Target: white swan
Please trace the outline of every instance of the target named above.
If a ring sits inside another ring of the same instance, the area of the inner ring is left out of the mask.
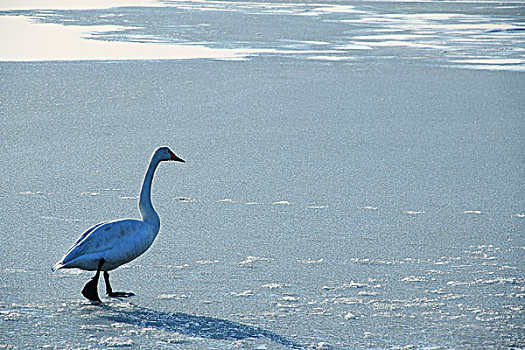
[[[146,251],[151,245],[156,237],[160,227],[160,220],[151,203],[151,186],[154,173],[160,161],[174,161],[185,162],[166,147],[160,147],[154,153],[150,162],[143,182],[139,200],[139,209],[142,219],[125,219],[103,222],[92,227],[82,234],[64,256],[53,267],[53,271],[64,268],[78,268],[83,270],[96,271],[95,276],[84,286],[82,293],[88,300],[101,302],[97,292],[97,288],[100,271],[104,271],[104,277],[107,295],[113,297],[124,297],[134,295],[133,293],[119,292],[113,292],[109,280],[109,271],[135,259]]]

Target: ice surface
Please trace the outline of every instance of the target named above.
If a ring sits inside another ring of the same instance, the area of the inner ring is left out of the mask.
[[[136,29],[132,27],[110,26],[66,26],[50,23],[32,23],[28,18],[12,16],[0,16],[0,42],[3,48],[0,52],[0,61],[39,61],[104,60],[151,60],[174,59],[197,59],[208,58],[237,60],[258,52],[257,50],[247,50],[243,52],[237,49],[214,49],[198,45],[180,45],[149,42],[113,42],[93,40],[93,35],[102,32],[117,32]]]
[[[141,27],[133,33],[117,31],[96,38],[126,42],[131,35],[173,43],[179,41],[234,46],[306,51],[310,53],[262,55],[242,61],[193,60],[173,61],[0,62],[1,176],[0,345],[24,348],[87,348],[262,349],[523,348],[525,283],[523,113],[525,106],[523,73],[508,69],[476,70],[451,68],[471,40],[476,44],[465,55],[471,65],[520,66],[519,32],[472,34],[442,26],[444,45],[459,49],[446,56],[405,46],[351,51],[352,60],[313,60],[311,51],[328,50],[361,41],[354,36],[381,35],[419,35],[395,39],[419,42],[421,33],[409,26],[420,21],[429,26],[464,20],[468,23],[488,23],[495,17],[518,26],[514,8],[495,9],[495,4],[388,3],[318,11],[319,4],[230,2],[175,2],[162,9],[143,7],[106,10],[5,12],[57,25]],[[137,194],[152,150],[166,144],[187,161],[184,165],[162,164],[154,178],[152,201],[162,220],[160,234],[148,253],[111,273],[115,290],[131,290],[137,295],[129,300],[104,298],[102,306],[83,301],[80,290],[93,274],[74,270],[52,274],[50,268],[85,228],[104,220],[137,216]],[[428,28],[428,43],[434,43],[440,35]],[[238,34],[228,20],[247,30]],[[460,47],[448,41],[448,35],[461,41]],[[367,23],[344,20],[378,18]],[[342,53],[322,54],[339,58]]]
[[[0,59],[6,61],[62,60],[185,59],[212,58],[224,60],[240,60],[255,56],[272,56],[325,61],[364,61],[371,63],[387,61],[394,57],[415,62],[456,67],[495,70],[524,71],[525,23],[520,11],[523,5],[502,6],[489,2],[479,6],[462,2],[401,2],[393,1],[373,3],[359,2],[349,5],[295,2],[196,1],[135,1],[114,2],[72,1],[41,3],[25,1],[16,6],[0,2],[0,24],[2,28]],[[27,26],[27,19],[31,19],[32,26]],[[24,17],[14,19],[6,16]]]
[[[109,347],[113,346],[176,347],[187,349],[245,347],[287,348],[288,341],[308,348],[323,343],[338,348],[522,346],[523,318],[523,198],[518,175],[522,170],[519,130],[522,100],[513,91],[521,90],[522,76],[491,72],[387,66],[376,72],[318,64],[291,64],[277,77],[266,75],[280,69],[280,63],[266,60],[250,62],[79,63],[3,63],[4,83],[2,111],[6,147],[2,156],[17,172],[5,172],[1,196],[4,209],[1,281],[1,343],[65,347],[64,338],[76,346]],[[144,256],[112,273],[114,288],[136,292],[131,305],[104,299],[113,309],[91,307],[78,293],[91,274],[50,273],[50,268],[82,230],[101,220],[136,216],[136,194],[151,151],[160,144],[167,144],[188,160],[181,168],[162,163],[154,180],[153,201],[162,219],[162,229],[154,245]],[[231,322],[251,329],[253,337],[214,336],[205,329]],[[465,81],[475,81],[482,91],[470,92],[462,88]],[[370,91],[349,93],[353,84]],[[234,89],[238,81],[247,84],[244,89]],[[452,108],[444,108],[457,93]],[[383,88],[371,82],[381,78]]]

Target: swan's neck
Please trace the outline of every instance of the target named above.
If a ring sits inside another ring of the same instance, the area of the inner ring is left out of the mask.
[[[151,191],[153,176],[155,171],[157,167],[160,162],[154,155],[151,160],[144,178],[139,200],[139,210],[143,221],[150,223],[156,224],[157,226],[160,225],[160,220],[152,205],[151,200]]]

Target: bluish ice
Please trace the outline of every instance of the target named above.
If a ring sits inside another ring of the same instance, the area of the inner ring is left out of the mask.
[[[237,51],[227,56],[192,59],[147,59],[53,60],[0,63],[1,173],[0,346],[11,348],[82,348],[269,349],[524,348],[524,131],[525,91],[523,50],[524,6],[518,3],[429,2],[425,3],[377,2],[334,3],[166,1],[155,5],[98,9],[5,9],[0,19],[16,17],[63,26],[115,26],[118,30],[87,35],[88,41],[184,45]],[[138,216],[137,201],[142,179],[153,149],[165,144],[186,161],[185,165],[161,164],[153,181],[152,201],[161,219],[161,230],[153,246],[143,256],[111,273],[114,289],[134,292],[136,297],[117,299],[103,298],[103,305],[91,304],[79,292],[94,273],[71,270],[53,274],[50,268],[85,229],[100,221]]]

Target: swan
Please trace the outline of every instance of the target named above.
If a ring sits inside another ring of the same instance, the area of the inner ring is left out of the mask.
[[[107,295],[111,297],[127,297],[135,294],[124,292],[114,292],[111,287],[108,272],[120,266],[133,260],[142,254],[151,246],[159,231],[160,225],[160,220],[151,203],[151,186],[154,172],[161,161],[172,161],[185,162],[166,147],[160,147],[153,154],[143,181],[139,199],[139,209],[142,219],[123,219],[98,223],[84,232],[67,252],[52,268],[53,272],[63,268],[75,268],[96,272],[95,276],[85,285],[82,291],[83,296],[92,301],[101,302],[97,289],[100,272],[103,271]]]

